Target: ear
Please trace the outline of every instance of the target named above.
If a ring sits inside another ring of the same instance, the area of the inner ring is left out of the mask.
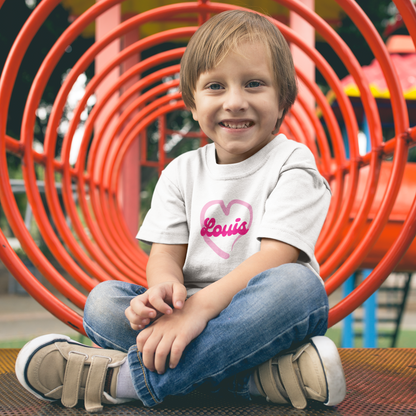
[[[194,120],[197,121],[198,121],[197,113],[196,108],[192,108],[194,109],[190,109],[191,112]]]
[[[272,134],[277,134],[279,130],[279,128],[277,126],[279,122],[282,117],[284,109],[283,108],[279,110],[278,116],[275,126],[274,131],[273,129]]]

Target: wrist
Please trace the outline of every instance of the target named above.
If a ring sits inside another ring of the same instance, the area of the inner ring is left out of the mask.
[[[218,298],[213,298],[210,292],[205,290],[206,288],[199,291],[190,297],[184,304],[187,305],[193,309],[193,312],[199,315],[204,318],[207,322],[219,315],[219,313],[228,305],[222,305]]]
[[[179,284],[183,285],[183,283],[177,278],[173,275],[165,274],[167,275],[160,276],[160,274],[157,278],[147,277],[148,288],[150,289],[152,287],[160,285],[169,284]]]

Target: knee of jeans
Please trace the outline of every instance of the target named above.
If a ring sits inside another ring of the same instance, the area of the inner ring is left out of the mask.
[[[94,288],[91,291],[87,298],[84,310],[84,320],[89,326],[104,319],[106,321],[117,319],[117,315],[123,314],[122,318],[124,318],[124,311],[127,306],[119,305],[123,298],[123,287],[122,289],[123,282],[115,281],[106,281],[99,284]]]
[[[308,308],[315,306],[320,307],[328,304],[328,299],[325,290],[324,285],[320,282],[319,277],[306,267],[297,263],[289,263],[261,273],[258,277],[263,279],[263,284],[262,299],[272,305],[279,307],[279,299],[286,298],[286,302],[292,300],[295,305],[303,305]]]
[[[101,308],[108,302],[107,298],[112,291],[113,281],[106,281],[100,283],[92,289],[87,298],[84,310],[84,316],[90,310],[96,310]]]

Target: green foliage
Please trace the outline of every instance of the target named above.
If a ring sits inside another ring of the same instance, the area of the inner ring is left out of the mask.
[[[397,343],[397,348],[414,348],[416,344],[416,331],[408,329],[401,329],[398,336]],[[337,346],[337,347],[341,348],[342,344],[342,330],[339,328],[329,328],[326,334]],[[391,348],[391,342],[390,338],[386,338],[378,337],[378,348]],[[354,348],[363,348],[363,343],[362,338],[358,338],[354,340]]]
[[[187,130],[192,132],[199,131],[199,124],[193,120],[190,112],[183,110],[169,113],[166,117],[166,128],[179,133],[176,135],[168,136],[166,143],[170,150],[167,151],[167,157],[172,159],[190,150],[194,150],[200,147],[200,140],[195,138],[186,138],[184,132],[181,136],[179,132],[186,127]],[[158,171],[154,168],[142,167],[141,174],[141,188],[140,217],[139,224],[141,224],[147,212],[150,208],[151,198],[158,179]],[[150,161],[159,161],[159,124],[157,120],[147,128],[147,153],[146,158]]]
[[[6,134],[16,139],[20,139],[22,120],[27,99],[34,80],[46,56],[59,37],[69,25],[69,13],[59,4],[52,12],[38,31],[29,45],[17,73],[8,110],[8,117],[6,129]],[[27,2],[23,0],[6,0],[0,10],[0,68],[3,68],[16,38],[33,11],[27,4],[35,6],[37,1]],[[94,40],[78,37],[62,56],[49,78],[41,100],[41,106],[47,108],[49,112],[61,86],[63,74],[74,65]],[[7,153],[8,176],[13,179],[22,179],[21,159],[13,154]],[[43,143],[49,114],[44,117],[36,117],[33,135],[36,142]],[[15,198],[21,214],[24,218],[27,201],[26,194],[16,194]],[[10,231],[3,213],[0,217],[1,227],[8,235]],[[38,179],[43,179],[43,174],[41,166],[36,166],[36,174]],[[93,73],[92,67],[87,70],[87,76],[91,77]],[[59,148],[63,137],[59,136],[57,148]]]
[[[32,340],[30,339],[16,339],[18,340],[14,340],[0,341],[0,348],[21,348],[28,342]],[[70,334],[71,339],[72,339],[85,345],[92,346],[93,346],[93,344],[91,340],[87,337],[80,334],[76,334],[74,335]]]
[[[364,38],[359,29],[345,13],[341,18],[341,23],[339,27],[335,29],[340,36],[346,43],[357,59],[361,66],[369,65],[374,58],[373,53]],[[394,5],[391,0],[356,0],[356,2],[363,10],[375,27],[377,31],[385,41],[383,33],[388,20],[395,11]],[[335,71],[340,79],[344,78],[348,73],[344,65],[334,50],[325,42],[317,42],[316,48],[324,57]],[[321,74],[317,70],[317,75],[316,79],[319,85],[325,85],[326,83]],[[399,33],[408,33],[404,27]]]
[[[59,4],[52,12],[38,31],[27,49],[17,74],[8,112],[7,134],[14,138],[19,139],[24,109],[29,92],[40,66],[44,61],[47,54],[56,41],[69,25],[69,13]],[[21,29],[33,11],[26,4],[25,0],[6,0],[1,9],[0,16],[0,68],[3,68],[11,48]],[[49,79],[41,100],[44,106],[52,105],[60,88],[62,80],[62,74],[74,65],[94,40],[78,37],[63,55],[51,75]],[[34,132],[34,138],[43,144],[47,120],[37,117]],[[90,67],[86,74],[91,77],[94,69]]]

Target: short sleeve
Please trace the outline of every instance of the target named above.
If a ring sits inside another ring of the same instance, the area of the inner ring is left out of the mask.
[[[258,232],[257,239],[268,238],[278,240],[298,248],[300,252],[299,261],[308,263],[314,259],[314,249],[328,211],[331,195],[329,185],[317,170],[313,155],[306,147],[300,147],[293,152],[281,169],[276,185],[266,201],[264,214]]]
[[[174,244],[187,244],[189,236],[184,200],[179,189],[169,178],[165,171],[163,171],[155,188],[152,199],[151,206],[139,231],[136,238],[149,243]]]

